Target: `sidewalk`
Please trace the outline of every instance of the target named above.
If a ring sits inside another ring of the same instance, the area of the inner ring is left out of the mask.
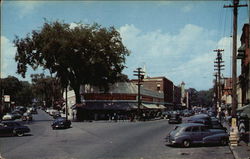
[[[230,149],[231,150],[233,154],[235,159],[250,159],[250,145],[247,145],[249,144],[243,141],[240,141],[238,144],[238,146],[233,146],[229,145]],[[221,124],[223,124],[223,126],[227,128],[228,132],[230,132],[230,127],[226,121],[225,121]]]
[[[248,144],[246,143],[242,141],[240,141],[238,146],[230,146],[230,148],[235,158],[236,159],[250,159],[250,146],[246,145]]]

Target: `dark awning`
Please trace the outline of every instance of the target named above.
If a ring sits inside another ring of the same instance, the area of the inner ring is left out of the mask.
[[[91,110],[128,110],[137,109],[137,104],[135,103],[123,103],[125,102],[117,103],[119,102],[113,103],[106,103],[94,102],[90,102],[85,104],[87,105],[83,107],[86,109]]]

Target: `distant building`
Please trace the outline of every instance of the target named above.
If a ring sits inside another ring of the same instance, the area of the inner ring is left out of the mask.
[[[163,93],[164,97],[164,105],[167,106],[173,106],[174,89],[173,91],[174,86],[173,82],[165,77],[146,77],[145,79],[144,77],[142,84],[142,88],[153,91],[161,93]],[[137,79],[134,79],[130,81],[135,84],[137,83]]]
[[[184,107],[186,107],[186,104],[184,99],[186,98],[185,85],[185,84],[182,80],[181,86],[180,84],[181,90],[181,105]]]
[[[238,50],[237,58],[241,60],[241,74],[239,77],[239,86],[238,86],[240,90],[236,91],[239,92],[238,97],[240,94],[241,98],[240,101],[237,102],[242,104],[243,105],[248,104],[250,100],[250,61],[250,33],[249,24],[244,24],[242,31],[243,31],[240,39],[241,41],[241,45]],[[240,107],[241,105],[241,104],[239,105]]]
[[[222,86],[222,99],[221,97],[222,102],[224,105],[228,105],[228,106],[232,104],[232,78],[224,78],[224,84]]]
[[[105,92],[97,87],[92,86],[88,85],[82,85],[80,91],[82,99],[82,104],[77,106],[71,102],[74,98],[75,100],[74,95],[72,96],[73,91],[68,92],[68,99],[69,111],[70,116],[72,116],[74,111],[72,110],[76,110],[75,116],[76,115],[78,120],[91,120],[108,119],[110,115],[114,114],[114,113],[122,115],[127,115],[137,111],[138,109],[138,87],[134,83],[128,82],[118,82],[109,86],[109,91]],[[162,111],[167,107],[164,107],[164,95],[163,93],[145,89],[146,88],[141,88],[141,102],[140,109],[144,111],[151,112],[157,112]]]
[[[181,87],[177,86],[174,85],[173,88],[174,92],[173,90],[174,93],[173,98],[173,104],[178,107],[182,106],[181,102],[182,104],[181,98],[182,100],[181,95]]]

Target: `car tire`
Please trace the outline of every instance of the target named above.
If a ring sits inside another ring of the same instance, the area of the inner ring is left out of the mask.
[[[190,147],[191,143],[190,140],[185,140],[182,142],[182,146],[186,148]]]
[[[24,135],[24,133],[22,132],[17,132],[16,135],[20,137]]]
[[[222,138],[220,142],[221,144],[221,145],[225,146],[228,145],[228,140],[224,138]]]

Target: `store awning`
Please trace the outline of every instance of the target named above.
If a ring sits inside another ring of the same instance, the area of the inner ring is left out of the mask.
[[[165,109],[166,107],[162,105],[159,105],[159,109]]]
[[[238,113],[239,111],[241,116],[245,116],[246,114],[250,119],[250,105],[246,105],[246,106],[241,107],[237,109],[237,111]]]
[[[94,102],[90,102],[85,104],[87,105],[83,108],[90,110],[128,110],[137,109],[137,104],[133,103],[106,103]]]
[[[147,104],[143,103],[142,105],[146,108],[151,109],[159,109],[159,107],[155,104]]]

